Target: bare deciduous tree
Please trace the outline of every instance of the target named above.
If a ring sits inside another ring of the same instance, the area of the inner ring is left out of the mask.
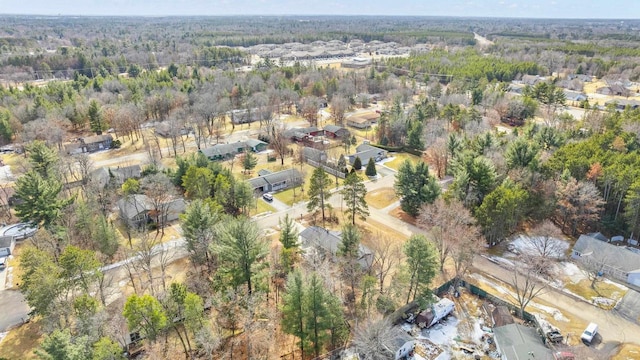
[[[522,264],[513,270],[512,285],[516,294],[509,294],[516,302],[520,310],[520,316],[522,317],[526,308],[530,302],[547,289],[548,281],[541,278],[542,270],[535,258],[531,259],[524,258]]]
[[[384,292],[384,284],[389,274],[400,262],[403,255],[401,247],[392,239],[377,233],[372,240],[371,244],[371,248],[374,254],[373,262],[372,266],[376,273],[376,277],[378,278],[379,286],[379,291],[382,295]]]
[[[402,337],[402,331],[394,326],[387,320],[382,320],[374,321],[370,320],[360,324],[355,331],[353,342],[361,359],[368,360],[384,360],[393,359],[398,345],[396,343],[397,339]]]
[[[450,199],[448,202],[439,197],[433,204],[427,204],[422,207],[418,220],[418,226],[428,231],[429,238],[436,246],[438,253],[438,258],[441,272],[444,272],[444,265],[446,261],[450,256],[451,251],[454,246],[464,247],[467,242],[471,243],[476,239],[480,237],[480,232],[471,213],[464,207],[463,203],[455,199]]]

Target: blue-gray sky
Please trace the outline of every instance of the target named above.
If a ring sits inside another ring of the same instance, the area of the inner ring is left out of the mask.
[[[131,15],[154,16],[179,15],[363,15],[386,15],[508,17],[554,18],[595,18],[640,19],[640,0],[328,0],[324,1],[314,0],[0,0],[0,14],[79,15]]]

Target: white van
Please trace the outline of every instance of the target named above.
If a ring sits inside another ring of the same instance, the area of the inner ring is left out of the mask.
[[[586,344],[591,344],[591,343],[593,339],[596,335],[598,331],[598,325],[594,323],[590,323],[584,331],[581,336],[581,340]]]
[[[273,201],[273,195],[269,193],[264,193],[262,197],[263,197],[264,200],[269,202]]]

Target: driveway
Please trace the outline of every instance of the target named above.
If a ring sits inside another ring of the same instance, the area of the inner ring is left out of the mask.
[[[269,202],[265,200],[261,197],[257,200],[264,202],[272,207],[278,212],[285,211],[290,208],[288,205],[279,200],[275,197],[273,197],[273,201]]]
[[[640,345],[640,338],[636,335],[640,333],[640,326],[623,318],[617,311],[607,311],[582,301],[578,301],[570,297],[559,290],[550,287],[548,292],[540,294],[538,298],[548,303],[552,304],[563,313],[569,314],[574,318],[581,319],[585,328],[589,322],[594,322],[598,324],[601,337],[602,346],[610,346],[609,342],[628,343]],[[512,271],[506,269],[480,256],[476,256],[474,260],[473,266],[476,272],[495,278],[509,284],[513,283],[513,278]]]
[[[0,309],[3,309],[0,313],[0,332],[3,332],[16,325],[22,324],[27,317],[30,310],[22,293],[16,290],[4,290],[0,292]]]

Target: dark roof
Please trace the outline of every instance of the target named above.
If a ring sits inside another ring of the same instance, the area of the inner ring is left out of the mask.
[[[324,130],[335,134],[337,132],[341,130],[344,130],[349,131],[345,128],[340,126],[334,125],[325,125],[324,128]]]
[[[590,253],[598,254],[598,258],[607,265],[613,268],[619,269],[625,272],[631,272],[640,269],[640,254],[635,253],[622,246],[616,246],[602,241],[587,235],[581,235],[573,248],[574,251],[579,253],[583,256]]]
[[[553,354],[551,350],[542,345],[542,341],[535,329],[518,324],[510,324],[500,327],[494,328],[494,338],[497,346],[502,353],[503,359],[508,360],[536,359],[537,360],[553,360]]]
[[[268,184],[274,184],[285,181],[291,181],[297,183],[302,183],[302,175],[298,170],[294,169],[287,169],[275,173],[269,172],[258,177],[254,178],[248,180],[254,189],[264,186]]]
[[[113,139],[111,135],[109,134],[106,134],[102,135],[97,135],[86,137],[85,137],[81,139],[84,144],[98,143],[108,141],[112,141]]]

